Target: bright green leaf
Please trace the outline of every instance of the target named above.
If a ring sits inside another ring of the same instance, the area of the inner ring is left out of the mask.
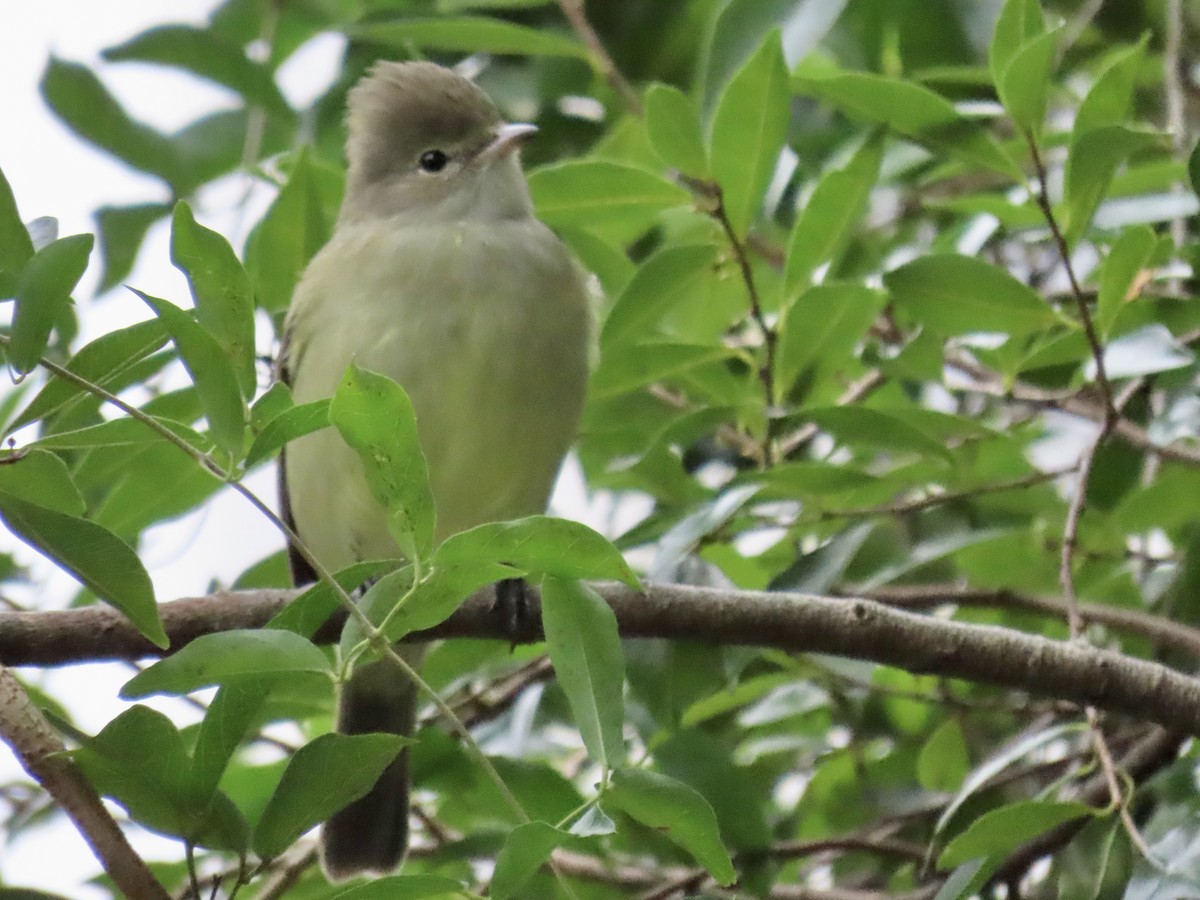
[[[255,466],[271,457],[288,442],[304,435],[312,433],[330,425],[329,412],[330,400],[319,400],[289,408],[269,420],[254,440],[244,462],[247,468]]]
[[[712,172],[722,191],[724,209],[736,235],[744,236],[763,202],[763,195],[771,179],[787,136],[790,114],[788,72],[783,57],[779,30],[770,31],[760,47],[726,85],[718,102],[712,122],[711,150]]]
[[[356,39],[406,50],[413,46],[456,53],[483,53],[526,56],[554,56],[585,57],[585,48],[570,37],[494,18],[461,16],[437,18],[407,18],[383,24],[361,25],[348,30],[349,36]]]
[[[46,349],[52,330],[71,301],[71,294],[86,269],[94,238],[89,233],[59,239],[37,251],[24,267],[16,286],[16,308],[13,318],[8,355],[11,365],[21,376],[33,370]]]
[[[619,769],[614,772],[610,789],[603,794],[601,804],[608,810],[620,810],[642,824],[654,829],[686,850],[722,885],[731,885],[736,876],[729,854],[721,843],[716,817],[711,807],[702,795],[683,783],[665,776],[640,769]]]
[[[616,300],[604,324],[601,339],[602,346],[625,341],[644,339],[661,331],[657,326],[660,319],[675,307],[686,308],[686,304],[697,294],[698,281],[715,278],[714,266],[717,250],[712,244],[684,244],[668,246],[652,256],[639,267],[621,295]]]
[[[58,455],[32,447],[12,456],[0,452],[0,491],[31,503],[74,517],[82,517],[85,512],[84,499],[73,481],[69,468]]]
[[[1080,134],[1097,127],[1120,124],[1127,115],[1131,104],[1137,75],[1142,62],[1149,37],[1147,32],[1136,45],[1124,49],[1113,56],[1104,69],[1100,72],[1076,113],[1073,133]]]
[[[705,178],[709,173],[707,153],[698,113],[693,102],[674,86],[657,83],[647,89],[644,100],[647,129],[651,143],[664,164],[692,177]]]
[[[1036,136],[1040,133],[1046,112],[1047,98],[1057,51],[1059,31],[1042,33],[1022,45],[1005,68],[997,86],[1002,101],[1021,132]]]
[[[880,292],[858,284],[838,284],[828,283],[808,288],[788,311],[780,333],[778,365],[778,377],[781,388],[785,390],[810,366],[829,361],[836,365],[839,361],[852,359],[854,349],[884,306],[887,297]]]
[[[550,226],[584,226],[604,235],[605,227],[628,226],[644,230],[650,226],[659,212],[688,203],[691,197],[683,188],[647,170],[615,162],[599,160],[575,160],[540,168],[529,174],[529,185],[539,217]]]
[[[165,647],[169,644],[158,613],[150,578],[133,549],[109,530],[94,522],[29,502],[11,494],[0,492],[0,517],[16,536],[45,555],[107,602],[122,611],[145,637],[157,646]]]
[[[1138,292],[1141,286],[1139,280],[1152,258],[1158,242],[1155,232],[1148,225],[1123,230],[1101,265],[1096,315],[1096,325],[1103,339],[1107,338],[1132,290]]]
[[[1006,0],[997,20],[988,52],[988,61],[994,84],[999,85],[1012,60],[1029,41],[1035,39],[1045,31],[1045,24],[1039,0]]]
[[[1065,168],[1065,204],[1066,210],[1064,230],[1068,242],[1073,244],[1087,229],[1098,205],[1108,191],[1117,168],[1132,155],[1162,141],[1161,133],[1144,130],[1136,130],[1123,125],[1099,127],[1074,136]]]
[[[196,223],[188,204],[180,201],[174,209],[171,242],[171,260],[187,277],[195,304],[197,321],[216,341],[232,363],[245,398],[252,397],[256,388],[254,332],[254,305],[247,274],[224,236]]]
[[[569,832],[560,830],[545,822],[533,821],[518,826],[509,833],[497,857],[488,896],[496,900],[503,900],[518,896],[528,880],[549,858],[554,849],[576,838]]]
[[[621,764],[626,759],[623,737],[624,705],[623,701],[624,665],[616,619],[611,609],[595,591],[581,582],[546,576],[541,585],[543,625],[549,652],[559,685],[567,696],[575,722],[591,758],[606,770]]]
[[[414,560],[425,560],[434,544],[435,511],[426,462],[418,441],[416,420],[410,399],[400,386],[385,376],[351,365],[346,371],[329,407],[329,419],[349,445],[359,454],[373,497],[388,510],[389,529],[405,557]]]
[[[158,661],[128,681],[121,690],[124,699],[136,699],[156,694],[185,694],[201,688],[224,684],[246,676],[264,677],[316,675],[329,679],[331,671],[326,655],[308,640],[291,632],[273,629],[233,630],[201,636],[170,656]]]
[[[970,761],[962,730],[957,720],[949,718],[931,735],[921,748],[917,761],[917,775],[921,786],[931,791],[946,791],[959,789],[969,769]]]
[[[214,337],[197,323],[188,313],[167,301],[130,289],[152,309],[169,333],[196,388],[214,441],[236,459],[240,457],[243,449],[247,412],[232,362]]]

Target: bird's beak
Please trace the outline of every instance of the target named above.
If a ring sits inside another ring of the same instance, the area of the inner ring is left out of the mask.
[[[503,124],[497,131],[495,138],[480,152],[481,157],[499,158],[507,155],[515,151],[529,139],[537,133],[538,129],[535,125],[523,123]]]

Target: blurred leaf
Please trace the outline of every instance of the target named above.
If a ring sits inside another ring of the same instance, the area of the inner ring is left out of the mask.
[[[326,208],[317,180],[317,174],[307,148],[302,148],[285,184],[251,233],[246,245],[246,269],[253,284],[258,303],[272,313],[286,308],[301,274],[308,263],[330,236],[333,225],[327,220]]]
[[[418,441],[415,414],[408,396],[400,386],[385,376],[352,365],[346,371],[329,406],[328,417],[347,443],[359,454],[372,495],[388,512],[389,531],[406,559],[424,561],[434,546],[435,511],[426,462]]]
[[[823,430],[828,432],[839,442],[857,446],[907,452],[941,458],[948,463],[952,461],[952,456],[940,437],[885,411],[863,407],[844,406],[806,409],[806,416]]]
[[[1015,849],[1025,842],[1062,823],[1085,816],[1095,815],[1098,811],[1084,803],[1031,800],[1011,804],[991,811],[979,817],[962,833],[952,840],[938,858],[938,867],[949,868],[981,856],[995,857]]]
[[[929,738],[921,748],[917,761],[917,775],[921,786],[932,791],[949,791],[959,788],[968,772],[970,763],[968,751],[960,725],[955,719],[947,719]]]
[[[219,685],[250,675],[264,677],[317,675],[329,680],[332,674],[329,663],[322,651],[306,639],[289,631],[264,629],[260,630],[234,630],[200,636],[175,653],[155,663],[128,681],[120,691],[123,699],[138,699],[155,694],[186,694],[204,687]]]
[[[733,353],[725,347],[677,342],[648,340],[622,347],[622,352],[602,357],[601,364],[592,377],[589,388],[593,400],[616,396],[673,376],[704,364],[729,357]]]
[[[1127,114],[1132,100],[1135,82],[1149,37],[1147,32],[1138,43],[1115,54],[1096,78],[1091,88],[1076,112],[1073,131],[1077,134],[1082,134],[1094,128],[1119,124]]]
[[[849,239],[852,229],[864,214],[873,188],[878,178],[881,164],[883,143],[880,135],[876,132],[863,144],[844,168],[826,173],[817,185],[809,200],[797,217],[787,247],[784,291],[786,304],[811,283],[812,275],[820,264],[836,257]]]
[[[347,31],[350,38],[405,50],[413,46],[448,52],[505,54],[523,56],[562,56],[586,58],[586,49],[570,37],[493,18],[463,16],[435,18],[409,18],[387,23],[354,26]]]
[[[131,547],[111,532],[94,522],[28,501],[0,490],[0,516],[13,534],[46,556],[104,600],[123,612],[140,633],[157,646],[164,648],[169,644],[160,620],[149,575]]]
[[[169,205],[157,203],[148,203],[129,206],[105,206],[96,211],[97,225],[103,262],[103,272],[98,290],[102,292],[117,286],[131,273],[136,260],[137,254],[150,227],[171,212]]]
[[[728,854],[720,841],[716,818],[711,807],[701,795],[683,783],[659,774],[640,769],[618,769],[613,774],[611,786],[602,796],[601,804],[608,811],[618,810],[658,832],[685,849],[706,869],[718,884],[729,885],[736,879],[736,874]]]
[[[1123,125],[1099,127],[1073,136],[1065,171],[1065,220],[1064,233],[1069,243],[1074,243],[1089,226],[1097,207],[1107,192],[1117,168],[1130,156],[1161,141],[1161,133],[1145,130],[1136,130]]]
[[[21,219],[11,187],[5,175],[0,170],[0,269],[15,276],[33,256],[34,248],[26,228]]]
[[[853,359],[853,350],[884,307],[886,296],[881,292],[856,284],[836,284],[828,283],[808,288],[788,311],[779,337],[778,379],[783,391],[806,369],[825,360],[832,361]]]
[[[496,865],[488,895],[496,900],[519,896],[527,881],[549,858],[553,850],[567,842],[576,839],[570,832],[562,831],[545,822],[533,821],[518,826],[509,833],[496,859]]]
[[[1101,265],[1100,282],[1095,319],[1097,328],[1103,339],[1108,337],[1132,289],[1140,290],[1139,279],[1150,262],[1157,245],[1157,237],[1150,227],[1124,229]]]
[[[51,57],[42,78],[41,89],[46,102],[59,118],[80,137],[106,151],[137,170],[158,176],[174,188],[178,188],[183,182],[180,159],[170,141],[159,132],[130,118],[90,69],[82,65],[67,62]]]
[[[252,443],[245,460],[245,467],[251,468],[268,459],[290,441],[330,426],[329,412],[330,400],[321,400],[288,408],[277,416],[270,419]]]
[[[919,322],[945,335],[993,332],[1021,335],[1046,328],[1060,321],[1059,316],[1034,290],[1023,284],[1006,271],[977,258],[951,254],[937,254],[918,258],[884,275],[884,282],[898,306]]]
[[[559,685],[566,694],[574,719],[591,759],[606,771],[625,762],[625,750],[623,738],[624,706],[622,694],[624,682],[624,665],[616,619],[610,607],[594,590],[581,582],[546,576],[541,582],[542,614],[548,650]]]
[[[664,164],[692,177],[705,178],[709,173],[707,153],[698,113],[690,99],[672,85],[654,84],[645,93],[646,124],[651,143]]]
[[[272,72],[267,66],[249,59],[242,48],[210,29],[179,25],[165,25],[148,29],[126,42],[104,50],[101,55],[107,61],[137,61],[177,67],[236,91],[250,103],[261,106],[275,114],[290,114],[291,110],[275,83]]]
[[[252,846],[258,855],[267,860],[275,858],[306,832],[366,793],[406,744],[411,743],[410,739],[390,734],[368,734],[356,735],[326,734],[316,738],[296,751],[289,761],[282,778],[254,831]]]
[[[1097,818],[1088,823],[1057,858],[1058,880],[1058,897],[1062,900],[1097,900],[1120,895],[1128,885],[1132,861],[1130,844],[1120,821],[1115,818]]]
[[[190,285],[199,324],[217,343],[227,356],[235,371],[244,396],[250,399],[256,390],[254,330],[254,306],[248,278],[239,260],[223,236],[198,224],[186,203],[180,201],[174,209],[171,242],[171,260],[186,276]]]
[[[71,294],[86,269],[93,244],[93,235],[85,234],[62,238],[37,251],[24,267],[16,287],[16,309],[13,315],[11,336],[7,351],[10,365],[21,375],[31,372],[46,349],[52,330],[71,300]]]
[[[777,160],[786,140],[790,114],[788,71],[783,59],[780,32],[768,32],[761,46],[737,72],[723,90],[712,121],[711,140],[712,172],[722,191],[722,204],[735,234],[743,238],[763,201],[763,195],[774,172]]]
[[[852,73],[829,76],[810,76],[802,71],[793,80],[793,87],[797,92],[822,99],[837,106],[853,117],[884,125],[925,146],[937,154],[949,154],[971,164],[1017,179],[1023,179],[1021,172],[990,135],[974,122],[963,117],[947,99],[919,84],[866,73]]]
[[[1052,78],[1060,32],[1053,31],[1040,34],[1023,43],[1005,67],[997,86],[1002,101],[1020,130],[1035,137],[1040,134],[1046,111],[1047,97]]]
[[[169,333],[196,388],[214,441],[234,458],[240,458],[243,450],[247,413],[231,360],[214,338],[185,311],[164,300],[130,289],[153,310]]]
[[[407,900],[422,900],[426,898],[453,897],[470,897],[471,893],[460,883],[452,879],[434,875],[419,874],[382,877],[338,891],[330,896],[330,900],[395,900],[398,896]]]
[[[998,85],[1002,82],[1005,72],[1023,47],[1046,31],[1040,0],[1005,0],[995,26],[988,53],[988,60],[993,82]]]

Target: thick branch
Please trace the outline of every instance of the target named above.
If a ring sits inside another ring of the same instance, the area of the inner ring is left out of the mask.
[[[615,611],[623,637],[664,638],[776,648],[791,652],[819,652],[884,663],[918,673],[958,678],[1058,698],[1155,722],[1173,730],[1200,736],[1200,682],[1162,665],[1079,644],[1058,641],[1003,628],[968,624],[897,610],[870,600],[829,598],[798,594],[706,589],[676,585],[652,585],[644,595],[614,583],[596,585]],[[89,661],[151,657],[162,653],[138,635],[118,613],[104,606],[63,612],[0,613],[0,661],[10,665],[57,665]],[[291,594],[283,591],[220,594],[162,604],[164,625],[175,649],[202,634],[230,629],[260,627],[284,606]],[[420,639],[466,637],[508,639],[507,623],[495,614],[490,589],[472,596],[456,614],[435,629],[413,636]],[[333,622],[321,639],[330,639],[337,630]],[[532,622],[541,620],[535,607]]]

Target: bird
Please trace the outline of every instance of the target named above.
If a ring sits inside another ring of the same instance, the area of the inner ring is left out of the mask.
[[[298,279],[284,326],[277,372],[299,404],[330,397],[350,364],[393,378],[410,395],[436,508],[436,541],[478,525],[542,513],[575,435],[585,399],[592,326],[586,275],[561,239],[536,217],[518,151],[538,130],[532,124],[506,123],[487,94],[470,79],[446,67],[425,61],[377,62],[347,95],[346,191],[330,238]],[[284,518],[317,561],[332,571],[366,560],[399,558],[402,552],[388,532],[386,510],[372,498],[359,458],[334,429],[327,428],[293,440],[280,455],[280,493]],[[367,794],[330,818],[322,827],[322,863],[331,880],[392,872],[401,864],[408,844],[409,791],[408,750],[403,750]],[[342,733],[386,732],[411,735],[418,696],[414,684],[385,660],[357,666],[338,692],[336,727]],[[316,578],[294,545],[289,551],[293,578],[299,586]],[[424,647],[405,644],[401,653],[418,665]]]

